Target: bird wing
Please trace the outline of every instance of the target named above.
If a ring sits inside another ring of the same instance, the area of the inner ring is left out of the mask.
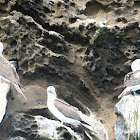
[[[14,86],[17,91],[27,100],[26,96],[24,94],[20,88],[19,85],[13,83]]]
[[[140,71],[135,71],[137,72],[131,72],[126,75],[124,79],[124,87],[132,86],[136,86],[136,85],[140,84]]]
[[[7,79],[12,82],[16,84],[20,85],[20,80],[15,68],[10,62],[3,57],[0,57],[0,75],[4,77],[6,79]]]
[[[54,104],[57,109],[66,117],[74,119],[79,121],[83,121],[82,120],[80,116],[77,111],[79,111],[79,110],[67,103],[61,100],[56,100],[58,99],[54,100]]]
[[[124,79],[124,83],[123,84],[118,86],[113,89],[117,90],[116,89],[124,88],[128,86],[134,86],[138,84],[140,84],[140,71],[135,71],[137,72],[129,72],[129,73],[125,75]]]
[[[130,94],[132,89],[131,85],[130,87],[126,87],[118,97],[118,98],[122,98],[122,97]]]
[[[16,69],[13,64],[11,64],[8,60],[1,56],[0,57],[0,75],[6,79],[12,82],[15,88],[19,93],[23,95],[25,99],[27,99],[21,90],[19,86],[21,86],[19,77],[17,71],[16,73]]]
[[[62,103],[67,105],[70,106],[72,106],[63,100],[57,98],[57,101],[62,102]]]

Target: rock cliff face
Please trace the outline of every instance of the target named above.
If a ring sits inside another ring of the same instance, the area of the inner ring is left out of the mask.
[[[10,116],[14,117],[17,112],[25,112],[32,109],[31,114],[39,115],[43,115],[42,108],[46,107],[46,87],[51,83],[56,87],[58,96],[67,102],[77,107],[86,114],[90,112],[85,108],[87,107],[99,117],[108,130],[111,139],[113,139],[113,132],[112,128],[115,118],[113,111],[114,106],[118,101],[117,97],[120,91],[114,91],[114,87],[122,83],[125,74],[130,71],[130,62],[136,58],[140,57],[139,49],[140,45],[139,10],[140,1],[136,0],[122,0],[124,1],[116,0],[79,0],[81,1],[73,0],[12,0],[8,1],[4,0],[0,0],[0,39],[4,44],[4,56],[9,60],[17,61],[18,65],[17,70],[20,76],[21,82],[25,87],[23,90],[28,99],[26,103],[22,101],[22,97],[16,95],[14,91],[9,100],[8,114],[7,117],[10,122]]]

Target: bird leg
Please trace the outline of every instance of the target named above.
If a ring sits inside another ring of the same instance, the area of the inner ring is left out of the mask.
[[[10,81],[0,75],[0,83],[4,82],[2,83],[6,84],[8,84],[6,83]]]
[[[63,126],[63,122],[62,120],[60,125]]]
[[[134,96],[138,95],[137,94],[136,91],[133,91]]]
[[[4,80],[2,76],[0,74],[0,82],[1,84],[3,80]]]

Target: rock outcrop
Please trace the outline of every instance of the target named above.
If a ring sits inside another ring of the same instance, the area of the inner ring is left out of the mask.
[[[96,128],[94,132],[88,132],[78,128],[72,128],[72,129],[68,126],[61,124],[61,122],[59,121],[52,120],[42,116],[38,116],[30,115],[24,113],[20,113],[18,114],[13,116],[13,118],[11,115],[11,121],[5,121],[4,125],[3,123],[3,128],[0,128],[1,129],[3,129],[2,138],[6,140],[6,139],[11,138],[13,139],[20,136],[21,137],[28,140],[29,139],[39,140],[50,139],[56,139],[75,140],[87,140],[91,139],[96,140],[100,140],[104,139],[108,140],[107,132],[106,131],[102,124],[94,118],[93,121],[95,123],[94,126]],[[46,110],[46,114],[48,110],[47,109],[42,110],[44,111]]]
[[[140,137],[140,117],[139,119],[140,113],[139,109],[140,101],[140,96],[139,96],[127,95],[129,96],[124,96],[116,105],[114,110],[117,116],[117,118],[116,122],[114,126],[114,133],[115,131],[114,139],[117,140],[124,140],[139,139]]]

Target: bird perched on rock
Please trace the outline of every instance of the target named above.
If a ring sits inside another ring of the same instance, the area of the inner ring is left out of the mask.
[[[27,99],[23,93],[20,88],[21,85],[19,77],[17,72],[16,69],[13,64],[12,64],[5,58],[4,58],[2,54],[3,50],[3,45],[1,41],[0,44],[0,83],[2,78],[4,81],[11,82],[14,86],[17,91],[24,96],[25,99]]]
[[[125,76],[123,85],[117,87],[114,89],[125,88],[122,92],[118,97],[119,98],[120,98],[126,95],[131,94],[131,92],[133,92],[135,96],[136,92],[136,91],[140,90],[140,59],[137,59],[133,61],[131,65],[132,72],[130,72],[127,74]]]
[[[79,126],[83,126],[89,130],[92,131],[92,129],[91,125],[86,122],[83,120],[82,119],[81,114],[82,116],[82,112],[80,111],[75,107],[74,107],[67,103],[62,100],[58,99],[57,97],[55,88],[53,86],[49,86],[47,89],[47,104],[48,108],[53,115],[59,120],[63,123],[65,123],[73,125],[77,127]]]

